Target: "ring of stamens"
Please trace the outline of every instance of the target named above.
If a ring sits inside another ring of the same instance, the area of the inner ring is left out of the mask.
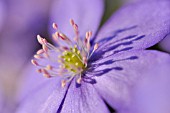
[[[39,35],[37,35],[37,39],[40,44],[42,45],[42,49],[38,50],[36,54],[34,55],[34,59],[31,60],[32,64],[38,67],[37,73],[42,73],[45,77],[50,78],[56,76],[63,76],[64,78],[61,82],[62,87],[63,87],[75,77],[76,77],[76,81],[79,85],[81,83],[82,79],[82,75],[83,71],[87,68],[88,62],[89,59],[98,47],[98,44],[95,44],[92,51],[91,52],[90,38],[92,37],[92,33],[91,31],[87,32],[86,33],[85,39],[83,41],[80,39],[78,26],[71,18],[70,23],[74,30],[75,36],[74,41],[73,41],[66,36],[66,35],[60,32],[56,23],[53,23],[53,28],[57,31],[51,36],[53,36],[53,40],[59,45],[56,47],[51,44],[44,38],[43,38]],[[41,60],[48,60],[54,63],[56,63],[54,62],[61,64],[57,67],[47,64],[45,65],[44,66],[41,62]],[[65,46],[60,43],[61,41],[65,43],[66,43],[67,46]],[[54,58],[52,57],[56,52],[58,56],[57,56]]]

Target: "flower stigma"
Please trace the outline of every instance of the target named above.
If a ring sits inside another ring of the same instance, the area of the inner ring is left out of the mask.
[[[75,77],[76,77],[76,83],[81,84],[82,78],[83,78],[82,73],[86,70],[88,65],[88,61],[98,47],[97,43],[95,44],[92,50],[91,49],[90,39],[92,36],[92,32],[90,31],[86,32],[84,40],[81,40],[80,38],[78,26],[74,21],[73,19],[70,19],[70,23],[73,28],[73,29],[75,36],[74,41],[69,38],[63,33],[58,29],[58,25],[55,23],[53,23],[53,27],[56,31],[52,36],[54,41],[56,42],[58,46],[55,46],[51,44],[44,38],[43,38],[39,35],[37,35],[37,39],[40,44],[42,45],[42,49],[38,50],[34,56],[34,59],[31,60],[32,64],[38,67],[37,71],[38,73],[42,73],[45,77],[49,78],[57,76],[59,76],[63,77],[62,81],[61,82],[61,86],[63,87]]]

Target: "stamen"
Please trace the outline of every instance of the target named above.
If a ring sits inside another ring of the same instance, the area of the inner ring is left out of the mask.
[[[81,74],[78,79],[75,81],[79,84],[81,84],[82,79]]]
[[[42,49],[46,52],[48,52],[48,47],[47,46],[43,44],[42,47]]]
[[[40,44],[43,44],[42,37],[39,35],[37,35],[37,39]]]
[[[63,88],[66,86],[66,80],[62,80],[61,85]]]
[[[87,58],[85,57],[83,57],[83,62],[85,65],[86,68],[87,66]]]
[[[42,70],[41,69],[37,69],[38,74],[39,73],[42,73]]]
[[[96,43],[94,47],[92,52],[91,53],[88,58],[89,59],[98,48],[98,43]]]
[[[57,47],[51,44],[44,38],[43,38],[39,35],[37,35],[37,39],[40,44],[42,45],[42,49],[38,50],[34,56],[34,58],[37,60],[31,60],[32,64],[39,67],[40,68],[36,71],[46,77],[49,78],[57,76],[63,77],[63,79],[61,82],[61,86],[64,87],[66,86],[66,83],[70,82],[75,76],[76,78],[76,83],[81,84],[82,79],[83,79],[82,75],[83,71],[87,68],[89,58],[90,58],[97,49],[98,48],[98,44],[95,44],[93,49],[91,53],[90,49],[91,50],[90,38],[92,37],[92,32],[90,31],[86,32],[85,38],[83,41],[80,39],[79,32],[79,28],[77,24],[75,23],[73,19],[70,19],[70,23],[72,27],[75,34],[75,41],[71,40],[71,38],[67,36],[62,32],[59,31],[58,26],[56,23],[53,23],[52,27],[57,31],[52,35],[53,39],[58,45]],[[47,62],[39,62],[39,60],[47,60],[49,61],[48,64],[43,64]],[[54,63],[59,63],[60,65],[53,65],[49,65]],[[61,40],[63,42],[68,45],[61,45],[64,43],[60,43]]]
[[[38,61],[32,60],[31,60],[31,63],[36,66],[38,66],[40,65],[36,62]]]
[[[44,58],[41,56],[36,54],[35,56],[34,54],[34,58],[39,59]]]
[[[58,28],[57,24],[55,23],[53,23],[52,26],[56,31]]]
[[[47,77],[48,78],[52,77],[51,76],[46,69],[42,69],[43,76]]]
[[[70,24],[73,26],[75,24],[73,19],[70,19]]]
[[[46,68],[48,70],[52,70],[54,68],[50,65],[47,65]]]
[[[45,50],[41,49],[37,51],[38,56],[39,55],[45,52],[43,51]]]
[[[94,50],[95,52],[98,48],[98,43],[96,43],[94,47]]]

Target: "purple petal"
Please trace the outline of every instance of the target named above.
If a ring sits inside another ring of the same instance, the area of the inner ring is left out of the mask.
[[[169,77],[170,70],[168,65],[166,65],[167,67],[160,65],[158,66],[163,66],[157,69],[162,69],[162,71],[166,71],[166,75],[165,72],[157,71],[153,72],[149,77],[139,80],[132,90],[132,96],[133,98],[130,105],[129,105],[127,109],[126,109],[119,113],[127,113],[127,111],[130,113],[166,113],[170,113],[170,107],[169,109],[170,101],[170,90],[169,86],[170,80],[170,75]],[[170,62],[169,63],[170,65]]]
[[[19,104],[21,100],[22,102],[23,98],[24,98],[32,92],[34,90],[39,88],[37,87],[41,87],[41,85],[52,81],[51,79],[48,79],[42,76],[44,75],[41,74],[36,72],[36,67],[31,64],[30,64],[26,66],[22,72],[22,75],[19,81],[20,83],[18,84],[23,84],[18,86],[19,88],[18,92],[17,99],[19,102]]]
[[[105,104],[101,98],[98,94],[95,89],[91,84],[87,84],[83,82],[82,83],[80,87],[76,87],[75,82],[76,81],[72,81],[72,83],[69,88],[64,102],[61,109],[61,113],[73,113],[77,112],[78,113],[109,113],[109,112]]]
[[[4,98],[3,100],[2,90],[1,92],[2,89],[0,87],[0,112],[3,112],[1,111],[3,107]]]
[[[98,36],[96,38],[96,43],[100,40],[110,40],[107,42],[103,41],[101,44],[107,45],[115,43],[125,43],[119,48],[123,48],[131,46],[134,49],[141,49],[147,48],[155,44],[165,37],[170,31],[170,5],[170,1],[166,0],[150,0],[148,1],[141,1],[134,3],[132,3],[123,7],[119,10],[111,17],[109,21],[108,20],[104,26],[103,26],[99,32]]]
[[[15,59],[19,64],[20,60],[22,64],[29,56],[31,56],[33,51],[32,50],[36,47],[36,43],[38,44],[36,40],[36,35],[41,32],[44,32],[47,26],[43,23],[47,23],[48,17],[47,18],[48,9],[50,5],[50,1],[48,0],[18,0],[12,1],[14,0],[10,0],[4,5],[7,5],[8,8],[6,13],[6,17],[4,21],[5,24],[2,30],[0,41],[1,48],[1,52],[0,54],[7,55],[4,57],[10,57],[7,59]],[[38,5],[42,7],[37,7]]]
[[[149,93],[151,93],[148,89],[144,89],[146,88],[145,82],[146,80],[149,88],[150,88],[159,86],[164,89],[161,90],[162,95],[166,95],[165,99],[170,97],[166,94],[167,92],[164,87],[166,85],[163,85],[166,79],[170,80],[168,77],[170,70],[169,71],[170,63],[170,56],[166,54],[156,51],[140,50],[142,51],[121,52],[123,53],[116,54],[109,57],[104,58],[101,60],[96,61],[90,66],[93,67],[91,73],[89,71],[89,75],[92,75],[96,77],[94,78],[97,82],[94,86],[101,96],[113,107],[119,111],[127,111],[133,109],[131,106],[135,106],[137,104],[140,104],[140,101],[145,105],[144,101],[141,100],[145,97],[149,99]],[[158,96],[160,93],[158,89],[157,89],[153,95],[158,98],[158,100],[162,98]],[[153,104],[153,107],[151,104],[151,109],[155,109],[160,103],[156,100],[157,103]],[[168,101],[163,102],[162,100],[161,104],[165,105]],[[161,106],[157,108],[160,112]],[[151,102],[149,103],[154,103],[154,101],[150,100]],[[138,109],[140,108],[140,105],[137,105]],[[142,91],[144,91],[143,93],[142,95]],[[153,85],[152,83],[153,80]]]
[[[47,111],[48,109],[48,113],[51,113],[55,108],[55,110],[58,109],[63,99],[67,88],[66,87],[64,88],[61,87],[61,80],[59,79],[51,79],[51,80],[46,82],[42,84],[31,92],[30,91],[29,96],[25,97],[20,104],[19,109],[18,107],[17,113],[34,113],[32,112],[41,113],[47,113],[46,109]],[[50,105],[53,104],[53,106]]]
[[[47,25],[43,24],[47,21],[47,18],[48,8],[50,4],[50,0],[1,0],[0,3],[4,2],[3,6],[1,7],[0,5],[0,9],[4,7],[6,8],[5,13],[4,25],[0,33],[0,68],[0,78],[1,76],[0,82],[4,84],[3,85],[7,91],[8,95],[7,93],[11,105],[13,99],[16,92],[16,88],[19,76],[21,75],[21,69],[23,69],[23,66],[26,60],[32,56],[32,54],[36,46],[36,42],[38,45],[36,38],[37,33],[44,32],[45,26]],[[1,10],[0,13],[0,19],[3,14],[3,12],[1,16]],[[39,5],[42,7],[37,7]]]
[[[51,16],[51,21],[50,26],[51,26],[53,22],[57,23],[60,31],[66,34],[68,37],[73,39],[75,37],[73,28],[72,27],[69,22],[70,19],[73,19],[78,26],[79,27],[80,35],[81,38],[84,38],[87,31],[92,31],[94,35],[95,34],[97,29],[100,24],[100,22],[103,12],[103,0],[92,0],[94,1],[88,0],[80,0],[82,1],[76,0],[71,0],[73,1],[67,0],[62,0],[58,1],[55,1],[53,4]],[[51,31],[54,32],[54,30]]]
[[[5,16],[6,10],[5,9],[5,5],[2,0],[1,2],[0,0],[0,15],[1,13],[0,18],[0,32],[3,26],[4,22],[4,21],[6,14]]]

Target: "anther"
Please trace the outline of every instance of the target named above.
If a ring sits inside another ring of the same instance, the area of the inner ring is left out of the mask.
[[[52,77],[51,76],[46,69],[42,69],[43,76],[48,78]]]
[[[43,43],[43,44],[47,44],[47,40],[46,39],[42,39]]]
[[[76,81],[76,83],[81,84],[82,79],[81,76],[80,74],[80,76]]]
[[[43,76],[47,78],[51,78],[50,74],[43,74]]]
[[[70,19],[70,24],[73,26],[75,24],[73,19]]]
[[[68,39],[67,36],[62,33],[59,33],[59,37],[63,40],[67,40]]]
[[[37,39],[40,44],[43,44],[43,38],[39,35],[37,35]]]
[[[45,53],[43,53],[43,55],[45,58],[49,58],[49,56],[47,52]]]
[[[73,26],[75,31],[78,32],[78,25],[77,24],[73,24],[75,25]]]
[[[92,35],[92,31],[89,31],[89,37],[93,36]]]
[[[61,82],[61,86],[64,88],[66,85],[66,80],[62,80]]]
[[[41,56],[36,54],[35,56],[34,54],[34,58],[39,59],[44,58]]]
[[[58,37],[55,32],[52,36],[52,39],[57,43],[58,43],[58,39],[57,39]]]
[[[42,70],[40,69],[35,70],[39,73],[42,73]]]
[[[54,68],[50,65],[47,65],[46,68],[48,70],[52,70]]]
[[[99,45],[98,47],[98,43],[96,43],[94,47],[94,51],[98,49]]]
[[[31,62],[33,65],[38,66],[40,65],[37,63],[38,62],[32,59]]]
[[[56,31],[58,28],[57,24],[55,23],[53,23],[52,26]]]
[[[38,56],[39,55],[45,52],[43,51],[45,50],[41,49],[37,51]]]
[[[42,49],[46,52],[48,52],[48,47],[47,46],[43,44],[42,47]]]
[[[87,65],[87,58],[85,57],[83,57],[83,63],[85,64],[85,68]]]

